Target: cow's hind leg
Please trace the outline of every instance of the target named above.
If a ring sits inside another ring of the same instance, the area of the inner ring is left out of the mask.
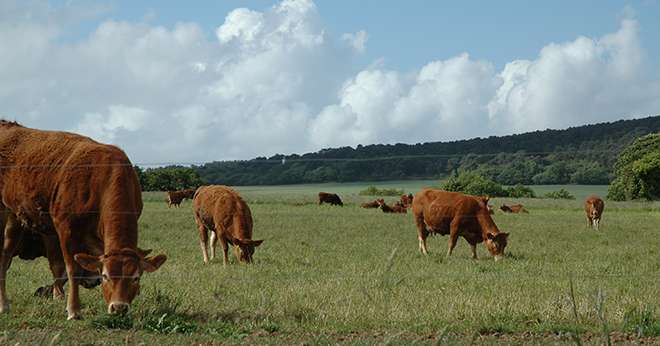
[[[451,222],[450,226],[450,230],[448,242],[448,246],[447,257],[450,257],[455,247],[457,242],[458,236],[459,226],[458,228],[459,223],[455,220]]]
[[[427,237],[429,234],[425,224],[423,214],[420,213],[419,215],[415,215],[415,220],[418,232],[419,249],[422,254],[426,255],[428,254],[426,242]]]
[[[19,245],[21,240],[22,234],[14,215],[5,211],[0,217],[3,220],[0,220],[0,231],[3,231],[2,238],[2,247],[0,255],[0,313],[4,313],[9,311],[9,302],[6,293],[6,274],[10,266],[13,256]]]
[[[216,256],[216,248],[218,239],[217,235],[215,231],[211,231],[210,247],[211,253],[210,259],[213,260]]]
[[[200,240],[200,247],[202,251],[203,259],[203,260],[206,265],[209,261],[207,247],[208,249],[208,231],[206,227],[200,222],[198,224],[198,228]]]

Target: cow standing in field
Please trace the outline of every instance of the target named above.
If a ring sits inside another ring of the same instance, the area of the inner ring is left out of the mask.
[[[122,150],[114,146],[102,144],[76,134],[54,131],[43,131],[26,128],[14,122],[0,121],[0,230],[4,230],[0,260],[0,312],[8,312],[9,304],[6,293],[6,274],[12,258],[20,248],[26,230],[38,232],[42,237],[49,264],[55,281],[53,291],[62,291],[64,271],[69,282],[67,301],[68,320],[80,318],[79,275],[83,269],[102,275],[102,291],[109,313],[125,312],[139,291],[139,279],[143,273],[156,271],[166,260],[166,256],[145,257],[146,251],[138,249],[138,219],[142,210],[141,189],[133,166]]]
[[[587,218],[587,226],[599,230],[599,225],[602,215],[604,208],[604,201],[600,198],[594,195],[592,195],[585,200],[584,208]]]
[[[322,205],[323,203],[327,203],[332,205],[336,205],[343,206],[343,203],[337,194],[334,193],[320,192],[318,194],[319,203],[317,204]]]
[[[504,255],[504,250],[507,244],[508,234],[500,231],[493,221],[487,209],[488,198],[466,195],[461,193],[430,189],[423,189],[415,195],[413,203],[413,213],[418,230],[419,248],[423,254],[428,254],[426,240],[429,234],[436,233],[449,236],[447,256],[451,255],[459,236],[463,237],[470,245],[472,250],[472,258],[477,259],[476,248],[477,243],[484,242],[489,252],[498,260]]]
[[[524,207],[522,204],[517,204],[508,206],[504,204],[500,207],[500,210],[506,213],[529,213]]]
[[[193,196],[195,192],[195,189],[184,189],[186,190],[172,191],[167,191],[166,201],[168,204],[168,208],[173,207],[171,206],[179,207],[183,200],[188,199],[192,200]]]
[[[361,208],[370,209],[380,208],[381,203],[385,203],[383,199],[377,199],[371,202],[368,202],[361,204]]]
[[[236,191],[228,187],[219,185],[201,186],[196,192],[193,199],[193,210],[196,223],[198,227],[204,263],[208,263],[209,259],[207,250],[208,246],[208,233],[211,232],[211,260],[215,257],[217,240],[220,240],[223,253],[223,265],[228,265],[228,244],[233,245],[236,258],[241,262],[251,263],[255,248],[261,244],[264,240],[252,240],[253,221],[249,207]]]

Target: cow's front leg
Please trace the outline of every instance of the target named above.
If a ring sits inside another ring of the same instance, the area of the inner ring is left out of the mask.
[[[13,214],[6,213],[0,216],[6,222],[0,222],[0,226],[5,226],[0,229],[0,231],[4,231],[3,237],[0,240],[2,240],[2,249],[0,255],[0,313],[5,313],[9,311],[9,301],[6,294],[6,274],[11,264],[12,259],[21,241],[22,234],[17,221]]]
[[[46,249],[47,258],[49,263],[49,267],[51,271],[54,280],[52,286],[52,297],[56,299],[63,299],[65,296],[63,287],[67,280],[66,267],[62,255],[61,248],[58,243],[57,237],[47,237],[43,237]]]
[[[228,255],[228,245],[227,241],[224,237],[220,236],[220,242],[223,252],[223,266],[227,266],[229,262]]]
[[[454,222],[452,222],[450,226],[450,232],[448,242],[448,246],[447,257],[450,257],[456,245],[458,237],[458,224]]]
[[[472,256],[472,258],[476,260],[477,258],[477,245],[475,244],[470,244],[471,248]]]
[[[58,232],[62,254],[69,283],[69,286],[67,300],[67,320],[76,320],[82,318],[80,310],[79,283],[75,275],[77,271],[76,268],[77,265],[73,257],[77,250],[75,247],[76,241],[71,238],[71,232],[69,228],[60,226],[58,228]]]

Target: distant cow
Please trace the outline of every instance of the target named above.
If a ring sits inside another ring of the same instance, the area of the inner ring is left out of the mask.
[[[179,207],[183,200],[188,199],[192,200],[195,190],[193,189],[184,189],[186,190],[172,191],[167,191],[166,203],[168,203],[168,208],[173,207],[171,206]]]
[[[140,184],[132,164],[124,152],[115,146],[98,143],[90,138],[71,133],[30,129],[13,122],[0,120],[0,188],[0,230],[4,230],[2,252],[0,256],[0,312],[5,312],[10,308],[6,293],[6,274],[12,258],[20,248],[27,231],[35,231],[42,235],[43,243],[56,286],[53,290],[63,291],[65,272],[69,282],[67,301],[68,319],[80,319],[79,277],[82,268],[103,277],[102,287],[103,295],[109,313],[126,312],[139,291],[139,280],[143,273],[156,271],[166,260],[166,256],[145,257],[145,252],[138,248],[138,220],[143,208]]]
[[[343,203],[338,195],[334,193],[320,192],[318,193],[319,203],[317,204],[321,205],[324,203],[328,203],[332,205],[336,205],[343,206]]]
[[[529,213],[524,207],[522,204],[517,204],[508,206],[504,204],[499,209],[506,213]]]
[[[472,249],[472,257],[476,259],[476,247],[478,243],[484,242],[486,247],[496,260],[502,257],[507,243],[508,233],[500,232],[487,210],[488,198],[466,195],[459,193],[426,188],[422,190],[415,195],[413,203],[413,212],[418,231],[419,247],[422,254],[427,254],[426,238],[429,234],[436,233],[449,236],[447,256],[451,255],[458,237],[462,236],[470,245]]]
[[[251,263],[255,248],[261,244],[264,240],[252,240],[253,222],[250,209],[246,203],[237,192],[228,187],[220,185],[201,186],[194,195],[193,202],[193,210],[196,223],[198,227],[204,263],[209,261],[207,250],[208,246],[208,233],[211,232],[211,260],[215,257],[216,244],[219,239],[223,252],[223,265],[227,265],[229,261],[228,256],[228,244],[233,245],[235,257],[241,262]]]
[[[585,200],[584,208],[586,213],[587,219],[587,225],[597,230],[599,229],[599,225],[602,215],[604,208],[604,201],[600,198],[594,195],[592,195]]]
[[[403,213],[403,214],[407,213],[407,208],[403,206],[403,204],[399,201],[396,202],[394,206],[390,206],[385,203],[383,199],[379,200],[380,205],[380,209],[385,213]]]
[[[400,200],[401,204],[405,207],[408,208],[412,206],[413,198],[414,198],[411,192],[407,195],[403,194],[402,196],[401,194]]]
[[[382,199],[377,199],[371,202],[368,202],[361,204],[361,208],[369,209],[374,208],[378,208],[380,207],[380,203],[385,201]]]

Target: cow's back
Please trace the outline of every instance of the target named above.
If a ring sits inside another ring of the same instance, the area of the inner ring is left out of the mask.
[[[0,192],[3,204],[10,209],[25,223],[32,224],[35,228],[51,227],[51,218],[66,218],[73,214],[83,218],[102,213],[102,205],[108,206],[114,212],[128,212],[125,217],[134,219],[132,223],[137,227],[137,219],[142,209],[141,191],[136,173],[123,151],[116,147],[96,142],[87,137],[65,132],[36,130],[1,122],[0,127],[0,162],[4,169],[0,170]]]
[[[226,186],[218,185],[202,186],[194,193],[193,206],[193,210],[197,218],[205,224],[207,228],[214,229],[219,232],[231,232],[232,238],[247,239],[251,239],[253,222],[250,210],[245,202],[236,191]]]
[[[441,233],[448,232],[449,224],[456,219],[466,220],[472,223],[476,221],[476,216],[482,207],[475,197],[456,192],[451,192],[433,189],[422,189],[413,197],[413,212],[415,216],[423,218],[424,223],[432,229],[441,230]]]

